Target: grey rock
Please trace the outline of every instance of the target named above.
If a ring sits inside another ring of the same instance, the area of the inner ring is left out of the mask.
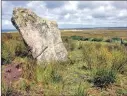
[[[30,47],[32,55],[38,62],[48,61],[48,62],[52,60],[59,61],[66,61],[67,59],[67,53],[68,55],[66,48],[65,48],[61,38],[61,34],[57,24],[55,21],[51,21],[40,17],[35,14],[35,13],[28,9],[24,8],[14,8],[13,12],[13,16],[12,16],[11,20],[13,24],[20,33],[24,40],[26,44]]]

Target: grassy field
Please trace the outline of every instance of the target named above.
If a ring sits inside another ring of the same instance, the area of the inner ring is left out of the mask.
[[[77,36],[92,37],[106,37],[110,38],[115,37],[119,37],[125,39],[127,39],[127,29],[119,30],[121,29],[117,30],[119,29],[111,29],[113,30],[109,29],[89,29],[87,30],[88,29],[81,31],[70,31],[72,30],[68,31],[70,30],[66,31],[61,30],[61,35],[64,36],[72,36],[76,35]],[[16,33],[19,34],[16,32],[14,32],[12,33],[16,35]]]
[[[78,36],[91,37],[104,37],[102,38],[106,37],[108,38],[117,37],[121,37],[119,38],[127,39],[127,30],[115,30],[117,29],[112,30],[108,30],[104,29],[106,30],[102,29],[88,29],[90,30],[76,31],[61,31],[62,36],[74,36],[74,35]]]
[[[27,95],[34,96],[126,96],[127,94],[127,47],[119,43],[113,43],[91,41],[74,40],[69,36],[79,36],[96,38],[101,36],[101,37],[105,38],[106,36],[109,38],[117,37],[125,39],[127,39],[127,30],[105,30],[101,31],[93,30],[88,30],[90,31],[76,32],[61,32],[62,34],[62,38],[65,46],[68,52],[68,61],[64,62],[58,62],[52,61],[51,63],[47,64],[43,64],[37,65],[35,61],[28,55],[30,55],[19,33],[2,33],[2,58],[3,62],[1,63],[5,64],[9,64],[13,62],[19,62],[23,63],[22,68],[23,68],[23,72],[22,77],[21,79],[15,82],[13,82],[11,87],[7,87],[2,81],[2,95],[5,96],[10,96],[15,93],[16,94],[21,94],[21,96],[29,96]],[[4,65],[3,66],[2,68],[4,68]]]

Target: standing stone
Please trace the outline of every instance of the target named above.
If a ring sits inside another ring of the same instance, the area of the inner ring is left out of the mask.
[[[11,20],[13,24],[20,33],[22,36],[26,44],[30,47],[33,58],[37,59],[37,61],[41,62],[45,61],[48,62],[52,60],[61,61],[66,61],[67,59],[67,54],[68,54],[66,49],[65,48],[61,38],[60,29],[59,31],[58,26],[56,22],[54,21],[50,21],[40,17],[35,14],[35,13],[28,9],[24,8],[14,8],[13,12],[13,16],[12,16]]]

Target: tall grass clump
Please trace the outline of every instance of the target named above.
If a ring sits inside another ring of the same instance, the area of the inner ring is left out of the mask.
[[[85,63],[86,61],[88,69],[91,69],[96,66],[95,65],[97,62],[97,51],[94,50],[96,50],[95,45],[94,43],[90,42],[84,42],[86,43],[82,43],[82,48],[83,46],[82,50],[84,61]],[[94,54],[94,55],[93,56],[93,54]]]
[[[122,74],[127,74],[127,53],[124,49],[124,51],[120,50],[115,50],[112,52],[113,56],[112,65],[112,69],[117,71]]]
[[[27,46],[25,46],[24,42],[19,43],[16,47],[15,52],[15,56],[20,57],[25,57],[29,55],[30,55],[30,53]]]
[[[27,48],[24,44],[23,42],[14,40],[11,40],[3,42],[2,47],[2,63],[4,64],[8,64],[12,62],[16,57],[23,57],[27,56],[28,52]]]
[[[71,46],[71,45],[73,41],[70,37],[62,37],[63,42],[65,47],[67,50],[68,51],[70,51],[72,48],[73,51],[73,48]]]
[[[36,74],[35,73],[37,64],[35,59],[31,58],[29,58],[25,57],[24,60],[24,64],[22,64],[23,66],[22,65],[23,72],[22,70],[23,74],[22,72],[22,77],[29,80],[35,80],[36,76]]]
[[[62,81],[62,77],[58,71],[58,65],[57,67],[58,62],[57,64],[53,63],[48,63],[50,64],[45,64],[37,65],[36,70],[36,78],[37,82],[43,82],[45,84],[49,83],[47,82],[57,83],[61,81]]]
[[[127,46],[127,39],[124,39],[123,42],[124,45]]]
[[[93,77],[93,82],[95,86],[103,88],[106,87],[111,84],[115,82],[116,80],[116,75],[115,71],[108,69],[102,68],[98,68],[100,69],[97,69]]]
[[[2,83],[1,86],[2,96],[8,96],[12,94],[13,92],[12,88],[11,88],[7,86],[5,85],[7,84]]]
[[[75,94],[73,95],[76,96],[85,96],[85,88],[86,87],[82,86],[81,81],[77,89]]]
[[[1,96],[21,96],[22,95],[21,92],[19,92],[16,90],[15,89],[12,85],[9,86],[2,82],[1,85]]]
[[[2,63],[7,64],[5,63],[10,63],[15,57],[15,51],[16,47],[20,42],[14,40],[10,40],[5,42],[4,43],[2,46],[2,59],[5,61]]]

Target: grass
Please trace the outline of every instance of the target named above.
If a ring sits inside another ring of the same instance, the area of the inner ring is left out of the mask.
[[[61,32],[62,36],[70,36],[68,37],[73,36],[82,36],[87,38],[91,37],[92,38],[96,38],[94,37],[99,38],[106,38],[104,37],[110,38],[117,37],[125,39],[127,39],[127,33],[126,35],[127,30],[120,30],[116,29],[110,30],[106,29],[108,30],[104,29],[88,29],[90,30],[76,31],[70,31],[72,30],[68,31],[64,31],[62,30]]]
[[[8,86],[4,83],[2,81],[1,85],[1,89],[2,93],[1,96],[13,96],[17,95],[15,96],[19,95],[17,96],[23,95],[21,93],[17,91],[14,87],[10,85],[11,86]]]
[[[94,74],[93,81],[95,86],[103,88],[106,87],[111,84],[115,82],[116,78],[116,75],[114,71],[112,70],[108,70],[103,68],[101,69],[97,69],[96,73]]]
[[[68,55],[69,61],[65,62],[57,62],[53,61],[48,64],[45,63],[36,65],[36,60],[34,60],[31,56],[22,40],[23,39],[17,39],[18,35],[16,34],[17,35],[8,36],[4,35],[2,40],[2,58],[4,59],[4,63],[2,64],[7,64],[6,62],[10,63],[11,62],[19,62],[23,64],[22,69],[23,67],[23,71],[22,78],[18,81],[14,82],[10,88],[9,90],[6,86],[2,85],[3,90],[2,91],[3,94],[9,94],[13,93],[18,92],[22,94],[22,96],[28,95],[39,96],[62,96],[60,95],[69,96],[102,96],[106,96],[106,94],[112,94],[118,96],[122,95],[126,95],[127,85],[127,50],[125,46],[118,43],[113,43],[101,42],[104,41],[109,40],[108,38],[104,38],[96,39],[92,37],[90,37],[94,39],[94,41],[92,41],[87,39],[86,41],[82,40],[74,40],[69,37],[65,36],[62,37],[65,46],[68,51]],[[102,41],[100,42],[94,42],[96,41]],[[16,33],[11,33],[14,34]],[[12,46],[11,48],[9,47]],[[2,95],[5,96],[7,95]]]

